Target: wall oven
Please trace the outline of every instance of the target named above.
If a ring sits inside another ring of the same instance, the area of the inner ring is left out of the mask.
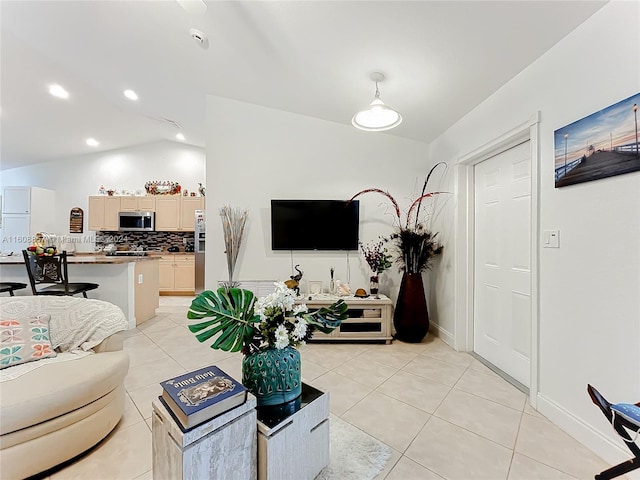
[[[150,212],[137,211],[133,212],[119,212],[118,231],[154,231],[155,227],[155,212]]]

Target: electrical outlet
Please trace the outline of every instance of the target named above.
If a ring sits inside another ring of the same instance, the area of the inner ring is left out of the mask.
[[[143,284],[143,274],[139,274],[138,277],[138,284]]]

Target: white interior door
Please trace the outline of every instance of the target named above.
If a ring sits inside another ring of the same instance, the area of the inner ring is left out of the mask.
[[[475,212],[474,279],[474,349],[476,353],[527,387],[530,383],[531,313],[531,173],[530,142],[527,141],[475,165],[474,170]]]

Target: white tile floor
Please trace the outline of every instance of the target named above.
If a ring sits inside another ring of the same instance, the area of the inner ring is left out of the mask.
[[[608,467],[602,460],[528,406],[524,395],[469,355],[456,352],[437,338],[428,336],[422,344],[394,343],[390,345],[348,344],[311,344],[302,349],[303,378],[305,382],[331,392],[331,412],[393,448],[393,455],[378,480],[484,479],[533,480],[588,479]],[[46,479],[151,480],[151,401],[162,392],[158,382],[209,364],[216,364],[236,378],[241,378],[241,356],[211,349],[199,343],[187,328],[186,310],[191,301],[190,297],[162,297],[157,316],[128,333],[124,348],[130,353],[131,365],[125,382],[127,393],[124,417],[114,431],[96,447],[75,461],[49,473]]]

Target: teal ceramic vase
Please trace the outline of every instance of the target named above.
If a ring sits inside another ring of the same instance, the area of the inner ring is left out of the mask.
[[[299,351],[291,346],[280,350],[272,348],[244,356],[242,364],[242,384],[256,397],[258,407],[280,405],[297,399],[302,394],[301,369],[301,361]]]

